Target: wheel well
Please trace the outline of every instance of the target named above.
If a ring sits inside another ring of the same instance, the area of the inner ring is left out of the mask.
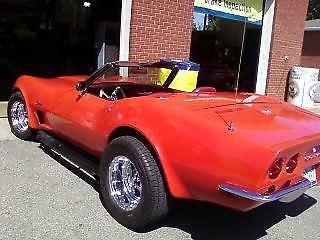
[[[116,138],[123,136],[131,136],[136,138],[145,144],[149,147],[152,147],[153,151],[155,151],[150,143],[142,133],[135,129],[130,127],[120,127],[116,129],[110,134],[110,135],[108,139],[108,143],[109,143]],[[150,148],[149,150],[151,150]]]
[[[27,106],[28,110],[31,110],[29,113],[28,111],[29,116],[29,123],[31,128],[36,129],[38,128],[39,124],[38,116],[35,114],[30,107],[28,99],[24,91],[23,91],[18,87],[14,87],[12,90],[12,94],[19,92],[23,97]]]
[[[13,87],[12,93],[21,92],[21,90],[19,88],[15,87],[14,89]]]
[[[170,193],[167,180],[160,161],[160,158],[157,152],[153,146],[150,142],[142,133],[135,129],[130,127],[119,127],[112,132],[108,139],[108,143],[112,141],[114,139],[123,136],[130,136],[134,137],[143,143],[150,151],[152,155],[156,161],[158,165],[160,171],[164,181],[167,192]]]
[[[130,127],[119,127],[112,132],[108,139],[108,143],[109,143],[116,138],[123,136],[130,136],[134,137],[143,143],[151,152],[153,156],[154,157],[155,157],[158,162],[159,158],[159,157],[156,151],[152,145],[149,141],[142,133],[135,129]]]

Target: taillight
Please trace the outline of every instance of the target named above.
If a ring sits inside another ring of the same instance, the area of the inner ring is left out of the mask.
[[[297,154],[290,159],[289,160],[286,165],[286,172],[289,173],[293,173],[296,168],[298,163],[298,159],[299,155]]]
[[[274,179],[276,179],[278,177],[282,170],[282,166],[284,161],[283,158],[279,158],[281,159],[276,160],[271,166],[268,171],[269,178]]]

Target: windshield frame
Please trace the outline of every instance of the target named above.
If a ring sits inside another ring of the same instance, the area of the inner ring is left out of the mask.
[[[160,60],[162,61],[152,63],[148,62],[140,62],[120,61],[110,62],[105,64],[105,65],[98,69],[94,72],[84,81],[80,83],[83,87],[84,91],[86,91],[88,87],[92,85],[95,81],[105,74],[116,68],[124,67],[151,68],[163,68],[171,70],[171,72],[167,78],[162,86],[165,88],[169,88],[170,85],[178,73],[179,72],[179,68],[176,64],[169,62],[164,61]]]

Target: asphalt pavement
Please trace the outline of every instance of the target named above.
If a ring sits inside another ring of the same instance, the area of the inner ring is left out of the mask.
[[[309,190],[306,194],[290,204],[274,203],[260,207],[244,214],[209,204],[190,201],[179,201],[175,209],[168,218],[156,226],[143,232],[134,232],[123,227],[112,218],[104,208],[100,201],[98,184],[91,178],[78,169],[66,162],[58,156],[49,153],[41,148],[39,143],[29,142],[18,140],[9,133],[5,117],[0,119],[0,239],[124,239],[261,239],[320,239],[320,204],[320,187]]]

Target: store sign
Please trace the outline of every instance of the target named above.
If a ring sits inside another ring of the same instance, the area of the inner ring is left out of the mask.
[[[263,4],[263,0],[195,0],[195,11],[206,14],[210,14],[219,17],[226,18],[234,20],[242,21],[246,21],[254,24],[261,25],[262,23]]]

